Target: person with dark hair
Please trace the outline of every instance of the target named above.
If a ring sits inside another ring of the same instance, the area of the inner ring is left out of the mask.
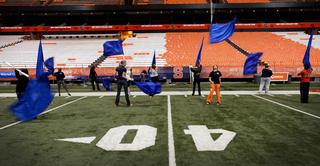
[[[66,83],[64,81],[65,76],[63,72],[61,70],[63,69],[59,68],[58,67],[58,72],[54,73],[55,78],[56,76],[57,84],[58,88],[59,96],[61,96],[60,91],[61,83],[62,85],[67,92],[70,97],[71,95],[68,91],[67,86],[66,88]]]
[[[130,80],[127,80],[128,87],[128,91],[129,97],[131,95],[130,92],[130,85],[132,81],[131,80],[133,79],[132,68],[130,67],[128,71],[126,73],[126,78],[130,78]]]
[[[140,74],[140,76],[141,82],[145,82],[146,80],[145,75],[147,74],[146,70],[143,70]]]
[[[17,98],[20,100],[24,94],[25,90],[26,86],[27,87],[29,80],[30,79],[26,76],[22,74],[17,70],[15,68],[15,75],[18,80],[17,84],[16,89]],[[26,69],[19,69],[26,74],[28,74],[28,70]]]
[[[210,104],[213,96],[214,91],[216,91],[217,101],[216,99],[216,104],[219,105],[221,104],[220,99],[220,89],[221,77],[222,75],[220,71],[218,71],[218,66],[216,65],[213,66],[213,71],[210,73],[209,78],[210,83],[211,81],[211,86],[210,93],[207,99],[207,103],[205,104]]]
[[[265,66],[265,69],[262,70],[261,80],[260,82],[259,93],[260,95],[263,89],[264,85],[266,86],[265,92],[267,95],[269,90],[271,79],[270,77],[273,75],[272,71],[268,69],[269,65],[267,63]]]
[[[193,94],[194,96],[196,84],[198,84],[198,95],[201,95],[200,82],[200,75],[202,68],[202,64],[201,66],[199,62],[196,67],[197,68],[192,68],[192,66],[190,66],[190,70],[194,73],[193,90],[192,96]]]
[[[310,80],[310,76],[312,72],[312,70],[309,65],[304,65],[304,70],[297,74],[299,75],[297,76],[301,75],[300,92],[300,97],[301,103],[308,103],[309,92]]]
[[[92,86],[93,90],[95,90],[94,81],[97,85],[97,89],[100,90],[99,85],[97,80],[97,76],[99,78],[97,74],[96,75],[95,66],[92,66],[90,70],[89,78],[90,77],[91,78]]]
[[[156,69],[156,65],[154,64],[151,66],[150,75],[152,82],[158,82],[159,81],[158,74]]]
[[[131,80],[131,78],[127,78],[126,75],[127,69],[126,71],[125,65],[126,67],[126,62],[127,61],[123,60],[119,63],[121,64],[116,68],[116,72],[118,73],[117,86],[117,92],[116,101],[114,106],[118,106],[120,99],[120,95],[122,86],[124,87],[125,97],[127,102],[127,106],[133,106],[130,103],[128,92],[128,84],[127,80]]]

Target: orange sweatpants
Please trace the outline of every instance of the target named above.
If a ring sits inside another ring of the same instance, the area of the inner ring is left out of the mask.
[[[216,102],[220,104],[221,104],[220,99],[220,84],[211,84],[211,88],[210,93],[207,99],[207,102],[211,103],[211,102],[213,95],[214,91],[216,91],[217,101]]]

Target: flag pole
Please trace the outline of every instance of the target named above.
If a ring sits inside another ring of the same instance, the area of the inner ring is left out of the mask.
[[[29,75],[25,73],[18,69],[17,69],[9,63],[5,61],[5,63],[14,69],[18,71],[24,75],[24,76],[29,77]]]

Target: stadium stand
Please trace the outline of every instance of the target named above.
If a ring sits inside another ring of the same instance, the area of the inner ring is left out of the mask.
[[[33,2],[35,0],[5,0],[4,2],[0,2],[0,6],[30,6]]]
[[[227,0],[228,3],[270,3],[270,0]]]
[[[208,3],[207,0],[164,0],[164,4],[206,4]]]
[[[120,0],[91,0],[87,1],[79,0],[65,0],[61,1],[55,1],[50,5],[53,6],[87,6],[104,5],[118,5],[120,4]]]
[[[4,49],[3,48],[11,46],[22,42],[22,39],[21,41],[20,36],[15,36],[5,35],[1,35],[0,38],[0,49]]]
[[[236,32],[230,38],[230,40],[245,50],[251,53],[258,52],[263,52],[261,59],[270,64],[276,66],[302,66],[302,60],[304,56],[307,46],[299,42],[284,38],[284,36],[280,36],[276,34],[269,32]],[[320,55],[320,49],[318,48],[311,47],[310,54],[310,61],[313,62],[313,65],[319,65]]]
[[[204,42],[203,46],[202,55],[201,53],[202,61],[201,62],[203,66],[212,66],[216,64],[220,66],[239,66],[243,65],[246,58],[245,56],[226,42],[225,41],[215,44],[209,44],[209,32],[186,32],[184,33],[166,33],[166,44],[167,52],[163,56],[167,61],[167,66],[184,66],[195,65],[196,60],[200,47],[202,39],[204,38]]]

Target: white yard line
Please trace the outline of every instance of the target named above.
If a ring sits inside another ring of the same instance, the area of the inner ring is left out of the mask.
[[[287,106],[283,104],[281,104],[277,102],[264,98],[256,95],[252,95],[252,96],[265,100],[278,105],[285,107],[298,112],[311,116],[316,118],[320,119],[320,117],[306,112],[300,110]]]
[[[168,95],[168,102],[167,100],[168,106],[168,143],[169,149],[168,147],[169,151],[169,166],[176,166],[175,155],[174,143],[173,132],[172,120],[171,109],[170,95]]]
[[[293,95],[285,94],[284,95],[292,97],[291,96]]]
[[[71,97],[72,96],[68,96],[67,98],[66,96],[66,99]]]
[[[274,95],[270,94],[267,95],[274,97]]]
[[[54,110],[70,104],[80,100],[87,97],[88,96],[83,96],[85,97],[82,97],[78,99],[72,101],[59,106],[46,111],[41,113],[40,115],[50,112]],[[19,121],[2,127],[1,126],[0,130],[2,130],[9,127],[13,126],[20,123],[21,122],[23,121]]]
[[[241,97],[237,94],[235,94],[236,97]]]
[[[104,97],[102,96],[98,97],[100,98]]]
[[[186,97],[187,97],[187,95],[183,95]]]

